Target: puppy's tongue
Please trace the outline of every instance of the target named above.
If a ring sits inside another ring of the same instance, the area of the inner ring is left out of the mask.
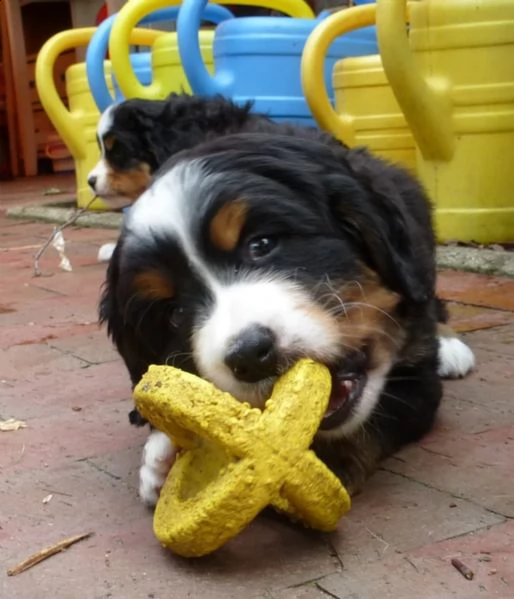
[[[332,379],[332,388],[328,406],[325,415],[326,418],[341,408],[348,399],[355,383],[351,380],[347,379],[340,380],[333,376]]]

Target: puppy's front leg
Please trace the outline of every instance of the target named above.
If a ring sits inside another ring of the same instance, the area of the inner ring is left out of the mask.
[[[154,507],[159,499],[160,492],[175,459],[177,451],[168,436],[154,428],[151,432],[144,446],[142,457],[142,463],[139,475],[139,494],[142,501],[149,507]]]
[[[331,440],[315,440],[313,448],[318,457],[340,478],[348,493],[352,496],[359,493],[367,479],[375,472],[380,462],[388,452],[383,440],[371,432],[361,429],[347,439]]]

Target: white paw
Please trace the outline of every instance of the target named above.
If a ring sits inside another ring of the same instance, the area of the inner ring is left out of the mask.
[[[116,246],[116,243],[106,243],[101,246],[98,252],[97,259],[100,262],[109,262]]]
[[[471,372],[475,367],[475,358],[473,352],[466,344],[456,337],[439,337],[439,364],[438,373],[441,378],[462,378]]]
[[[177,453],[169,438],[164,433],[154,430],[150,434],[144,446],[140,471],[139,495],[143,503],[151,507],[155,506],[158,500],[160,492]]]

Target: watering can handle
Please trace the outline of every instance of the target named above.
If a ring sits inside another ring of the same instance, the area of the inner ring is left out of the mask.
[[[375,24],[375,17],[376,5],[372,3],[347,9],[337,12],[320,22],[308,37],[302,56],[301,67],[302,84],[304,95],[315,118],[320,127],[330,132],[340,140],[350,146],[354,146],[354,134],[350,121],[336,112],[329,99],[324,78],[324,65],[325,57],[330,46],[337,37],[354,30]]]
[[[116,14],[113,14],[101,23],[92,38],[88,46],[86,56],[86,68],[89,85],[98,109],[102,112],[115,101],[108,88],[107,79],[108,75],[105,71],[105,67],[104,63],[108,49],[109,37]],[[153,44],[155,40],[166,32],[162,31],[137,29],[132,31],[130,41],[135,44],[145,45],[149,45]],[[169,14],[174,9],[158,12],[166,14],[154,14],[151,19],[144,19],[145,22],[164,20],[169,18],[176,18],[176,16],[170,17]]]
[[[179,51],[184,70],[193,92],[203,95],[213,96],[219,94],[230,94],[232,79],[230,74],[211,76],[203,61],[199,44],[198,34],[200,26],[202,12],[207,0],[185,0],[179,14],[177,25],[177,32]],[[302,0],[212,0],[221,3],[226,2],[232,5],[239,5],[256,6],[278,10],[287,15],[298,18],[315,18],[312,9]]]
[[[95,28],[80,28],[69,30],[58,33],[47,40],[38,53],[35,70],[35,83],[42,106],[59,134],[64,140],[74,158],[84,157],[86,152],[86,143],[83,136],[77,135],[77,130],[80,126],[77,115],[72,114],[64,104],[56,88],[54,80],[54,67],[58,57],[63,53],[74,48],[87,45],[96,30]]]
[[[86,142],[83,136],[77,134],[77,129],[80,129],[80,119],[83,114],[74,114],[70,112],[63,102],[56,88],[54,80],[54,67],[58,57],[64,52],[88,44],[97,28],[78,28],[61,32],[53,36],[43,45],[38,54],[36,62],[35,77],[36,86],[42,106],[59,134],[66,142],[67,147],[75,159],[84,158],[86,153]],[[141,38],[155,35],[156,31],[140,30],[136,36],[136,43],[141,43]]]
[[[409,3],[405,0],[377,0],[376,20],[378,41],[385,73],[422,154],[425,159],[449,160],[453,153],[453,139],[451,119],[451,106],[448,91],[444,82],[440,81],[437,86],[428,83],[420,73],[411,52],[405,24],[411,12],[416,9],[415,3]]]
[[[146,86],[141,84],[133,71],[130,59],[129,49],[131,33],[140,21],[149,22],[155,21],[154,13],[160,9],[174,10],[170,7],[177,7],[173,12],[177,12],[182,0],[149,0],[139,1],[133,0],[125,5],[117,15],[112,26],[109,42],[109,50],[113,72],[120,88],[126,97],[136,97],[146,99],[163,98],[166,94],[167,82],[153,80],[151,84]],[[208,6],[202,13],[202,19],[216,23],[233,18],[233,14],[226,8],[219,6]]]

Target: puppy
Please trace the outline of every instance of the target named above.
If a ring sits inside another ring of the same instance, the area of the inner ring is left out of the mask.
[[[353,150],[305,137],[255,133],[226,136],[174,156],[130,211],[109,266],[99,312],[136,385],[150,364],[170,364],[204,377],[240,400],[262,407],[277,377],[304,355],[328,365],[333,378],[330,402],[313,447],[345,483],[354,494],[383,458],[425,434],[432,426],[442,394],[440,375],[463,376],[473,367],[474,357],[468,347],[454,337],[438,340],[437,323],[445,317],[435,294],[436,268],[430,206],[420,185],[407,173],[376,158],[363,149]],[[154,504],[175,454],[165,434],[153,430],[145,446],[140,477],[140,496],[148,505]],[[132,421],[142,424],[136,411]]]
[[[149,185],[153,174],[167,159],[178,152],[195,146],[207,140],[239,132],[266,132],[277,131],[294,135],[296,128],[286,124],[279,124],[264,115],[252,112],[252,102],[240,106],[220,96],[205,98],[173,93],[165,100],[160,101],[133,99],[109,107],[101,116],[97,130],[97,138],[101,154],[100,160],[88,176],[88,182],[93,192],[104,199],[111,208],[116,209],[131,205]],[[98,256],[99,261],[110,261],[115,244],[109,243],[101,247]],[[326,143],[340,143],[330,136],[323,134]],[[319,133],[312,129],[304,133],[319,138]]]
[[[110,106],[101,116],[97,130],[97,138],[102,157],[88,176],[88,182],[93,191],[113,206],[132,204],[149,185],[152,175],[165,161],[178,152],[195,146],[207,140],[240,132],[269,132],[276,131],[291,134],[297,129],[287,124],[279,124],[262,114],[250,112],[253,105],[249,102],[241,106],[220,96],[208,98],[173,93],[165,100],[159,101],[134,99]],[[337,143],[331,136],[325,134],[324,139]],[[316,130],[306,135],[319,136]]]

